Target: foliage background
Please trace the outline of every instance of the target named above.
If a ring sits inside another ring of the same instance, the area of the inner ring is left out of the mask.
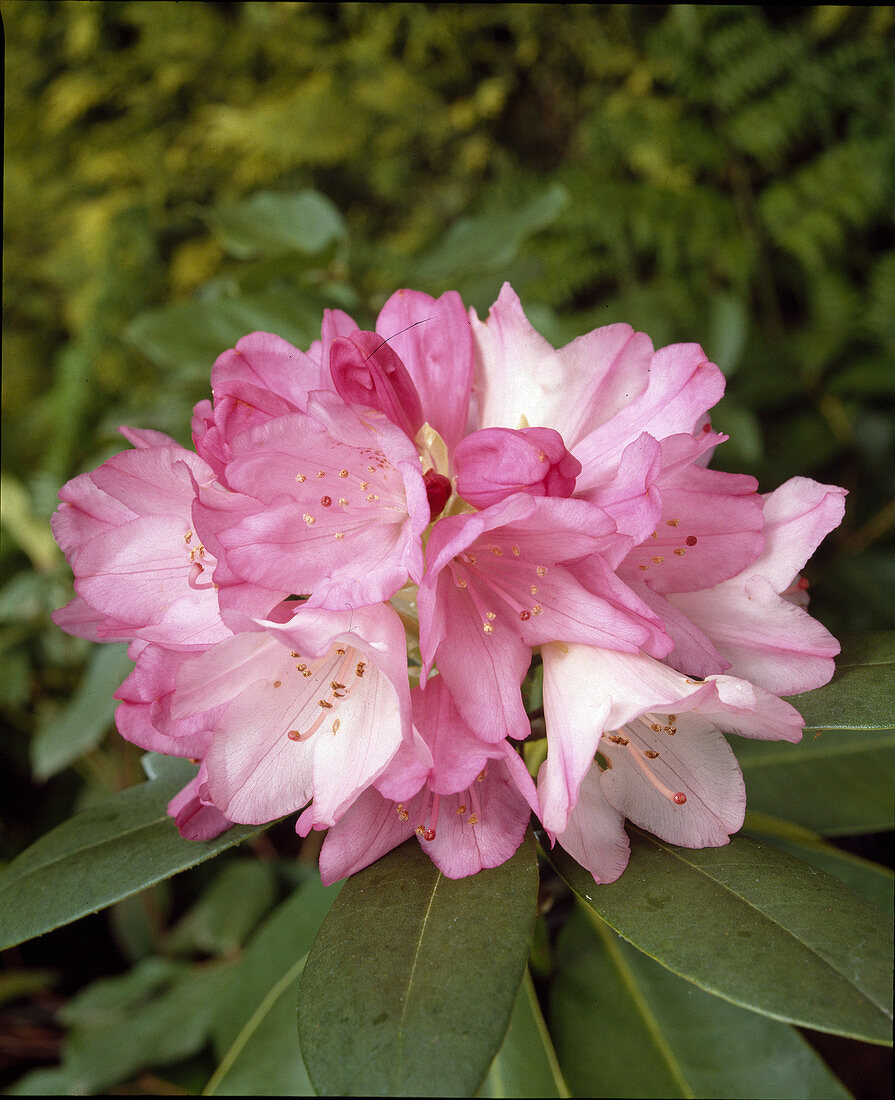
[[[483,315],[506,277],[519,292],[531,320],[556,344],[610,320],[626,320],[663,343],[697,339],[729,377],[728,394],[712,419],[732,436],[715,458],[719,467],[756,473],[765,492],[798,473],[849,488],[847,519],[812,562],[813,611],[835,632],[895,628],[895,56],[893,8],[475,4],[157,3],[2,1],[6,45],[2,585],[0,599],[3,830],[0,857],[7,860],[79,806],[139,779],[139,753],[110,731],[112,689],[124,674],[117,648],[104,657],[52,627],[48,613],[70,597],[70,576],[46,526],[61,483],[120,449],[119,423],[161,428],[187,443],[190,406],[206,394],[213,356],[250,328],[273,328],[304,347],[317,335],[323,305],[339,305],[367,323],[391,291],[402,284],[435,293],[453,286]],[[225,944],[170,929],[214,880],[202,867],[147,895],[12,953],[0,988],[13,1045],[0,1051],[9,1081],[27,1065],[51,1064],[59,1049],[59,1007],[86,982],[164,951],[202,958],[235,949],[252,928],[239,928]],[[259,192],[294,193],[311,189],[325,196],[301,215],[320,239],[290,247],[275,216],[271,241],[240,233],[240,204]],[[253,843],[267,867],[265,911],[294,883],[296,844],[287,827]],[[200,1047],[186,1052],[171,1079],[188,1088],[208,1077]],[[864,837],[863,853],[883,859],[887,849]],[[159,1081],[144,1070],[139,1087],[152,1092]]]

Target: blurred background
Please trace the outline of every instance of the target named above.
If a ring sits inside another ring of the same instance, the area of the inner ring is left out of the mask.
[[[130,668],[119,646],[96,647],[61,633],[48,616],[71,597],[70,575],[47,526],[60,484],[123,448],[119,424],[159,428],[187,444],[191,405],[206,395],[213,358],[246,332],[265,328],[304,348],[318,335],[322,308],[338,305],[367,326],[393,289],[456,290],[483,316],[508,278],[532,322],[557,345],[605,322],[627,321],[661,344],[697,340],[730,380],[713,422],[731,437],[713,460],[718,468],[754,473],[766,492],[795,474],[843,485],[850,491],[846,519],[809,566],[814,612],[835,632],[895,628],[895,12],[894,8],[503,4],[57,2],[2,0],[6,56],[2,491],[0,637],[5,735],[0,743],[1,859],[8,860],[80,805],[140,779],[139,752],[112,732],[113,690]],[[98,973],[113,972],[151,951],[165,917],[204,883],[201,869],[142,909],[124,904],[101,916],[41,941],[72,965],[21,950],[0,1001],[35,993],[14,1053],[34,1065],[53,1060],[59,1037],[42,1011]]]

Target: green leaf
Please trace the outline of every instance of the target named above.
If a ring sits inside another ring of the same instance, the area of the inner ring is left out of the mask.
[[[530,835],[512,858],[501,866],[458,880],[446,879],[413,839],[348,880],[316,938],[300,985],[299,1036],[308,1072],[317,1092],[356,1095],[472,1095],[481,1083],[506,1031],[527,958],[535,912],[539,874]]]
[[[744,837],[735,837],[727,847],[692,850],[672,846],[631,827],[631,863],[617,883],[596,886],[591,875],[560,849],[552,857],[558,870],[577,894],[624,938],[674,972],[710,993],[768,1016],[807,1027],[881,1043],[891,1041],[891,996],[892,945],[889,925],[882,913],[839,881],[773,847]]]
[[[551,1021],[561,1065],[575,1095],[602,1097],[631,1096],[776,1098],[847,1098],[849,1094],[794,1028],[730,1004],[691,986],[618,938],[599,917],[574,910],[558,941],[556,973],[551,993]]]
[[[200,1050],[208,1037],[211,1019],[227,981],[230,964],[214,963],[190,967],[178,976],[157,995],[145,1002],[92,1022],[90,1026],[77,1026],[68,1036],[64,1049],[64,1067],[75,1079],[70,1091],[79,1094],[102,1091],[111,1085],[124,1081],[142,1068],[160,1066],[182,1060]]]
[[[99,744],[111,723],[118,703],[112,694],[132,670],[134,663],[127,658],[127,645],[100,645],[94,650],[85,676],[69,703],[47,722],[40,726],[30,745],[31,766],[36,779],[43,780],[50,778]]]
[[[195,775],[195,768],[186,761],[170,761],[162,776],[94,804],[45,835],[13,861],[0,876],[0,949],[13,945],[80,918],[203,861],[258,833],[267,826],[235,826],[211,841],[195,842],[182,839],[166,811],[167,802]]]
[[[295,1012],[300,978],[313,938],[341,887],[323,888],[315,874],[276,909],[253,938],[239,964],[234,969],[213,1021],[213,1039],[221,1063],[203,1092],[208,1095],[314,1095],[299,1048]]]
[[[272,258],[292,252],[315,257],[335,243],[348,237],[347,226],[339,211],[327,197],[312,189],[295,192],[258,192],[238,203],[216,207],[204,216],[224,250],[239,259]]]
[[[128,341],[159,366],[173,371],[181,378],[207,381],[210,369],[218,355],[230,348],[243,336],[254,331],[273,332],[298,347],[306,347],[320,335],[323,303],[294,288],[272,286],[261,292],[233,297],[221,297],[176,304],[141,314],[129,326],[126,333]]]
[[[507,1034],[477,1095],[481,1097],[568,1097],[570,1093],[561,1073],[549,1034],[544,1021],[530,974],[527,971],[516,997]]]
[[[201,952],[209,954],[227,954],[236,951],[261,918],[274,903],[276,894],[275,873],[272,866],[255,858],[232,860],[220,873],[196,904],[184,916],[165,939],[164,950],[174,952]]]
[[[893,892],[895,877],[889,868],[846,852],[825,841],[823,837],[792,823],[761,814],[747,811],[744,829],[748,834],[762,837],[798,858],[814,865],[844,882],[856,892],[870,901],[891,918],[895,916],[895,898]]]
[[[413,280],[422,284],[446,285],[467,274],[499,270],[506,267],[515,257],[521,245],[528,237],[552,224],[569,201],[569,194],[561,184],[553,183],[543,192],[516,209],[496,211],[459,219],[450,228],[432,250],[420,258],[414,266]]]
[[[828,684],[814,691],[789,698],[805,719],[807,730],[848,729],[889,729],[895,726],[895,631],[874,631],[845,637],[842,642],[842,652],[836,659],[836,672]]]
[[[730,740],[743,772],[750,810],[791,820],[815,833],[848,835],[889,830],[895,823],[891,794],[895,776],[895,730],[833,730],[815,734],[806,734],[799,744],[753,740],[731,736]]]

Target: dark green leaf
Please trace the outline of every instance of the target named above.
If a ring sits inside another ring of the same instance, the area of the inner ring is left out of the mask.
[[[111,724],[118,701],[111,696],[134,667],[128,658],[126,645],[103,645],[95,648],[85,676],[70,702],[49,721],[40,726],[30,745],[32,770],[37,779],[44,780],[56,774],[87,752],[96,747]]]
[[[82,917],[203,861],[261,831],[266,826],[235,826],[214,840],[199,842],[183,840],[165,810],[168,802],[196,772],[186,761],[172,761],[160,778],[117,793],[79,813],[40,839],[12,862],[0,877],[0,947],[8,947]]]
[[[621,935],[669,969],[711,993],[771,1017],[823,1031],[884,1043],[891,1039],[891,928],[882,913],[839,881],[771,846],[740,836],[725,847],[696,850],[678,848],[631,828],[631,861],[617,883],[595,886],[592,876],[560,849],[553,860],[570,887]]]
[[[749,810],[790,820],[816,833],[845,835],[889,830],[893,827],[892,787],[895,782],[895,730],[832,730],[814,734],[806,733],[799,744],[753,740],[736,737],[730,739],[744,774]]]
[[[224,868],[200,899],[171,931],[164,944],[164,950],[178,952],[196,951],[208,954],[226,954],[236,951],[261,918],[274,903],[276,894],[275,873],[271,865],[254,858],[234,860]]]
[[[235,967],[213,1022],[213,1038],[221,1064],[204,1090],[205,1094],[234,1095],[314,1095],[299,1048],[295,1013],[300,977],[314,937],[340,887],[323,888],[315,874],[278,907],[253,938],[239,964]]]
[[[239,203],[216,207],[204,216],[224,249],[239,260],[279,256],[291,252],[315,256],[321,253],[334,243],[347,237],[347,227],[339,211],[327,197],[311,189],[297,192],[257,192]]]
[[[895,898],[893,892],[895,877],[889,868],[846,852],[827,842],[819,835],[786,821],[747,811],[745,831],[764,838],[798,858],[814,865],[844,882],[856,892],[874,904],[891,918],[895,915]]]
[[[479,1087],[504,1036],[524,969],[534,920],[538,880],[534,846],[529,835],[514,857],[500,867],[454,881],[443,876],[413,839],[348,880],[316,938],[300,984],[299,1033],[307,1070],[318,1092],[355,1095],[471,1095]]]
[[[811,692],[792,697],[789,701],[799,710],[805,720],[807,730],[848,729],[889,729],[895,726],[895,631],[876,631],[847,636],[842,642],[842,652],[836,659],[836,670],[830,683]]]
[[[576,1095],[602,1097],[633,1096],[778,1098],[847,1098],[848,1093],[794,1028],[718,999],[684,981],[625,943],[591,912],[589,920],[581,909],[575,911],[560,936],[557,953],[557,970],[551,993],[551,1019],[561,1065]]]
[[[518,992],[506,1036],[477,1095],[481,1097],[569,1097],[569,1091],[563,1079],[530,975],[527,971]]]

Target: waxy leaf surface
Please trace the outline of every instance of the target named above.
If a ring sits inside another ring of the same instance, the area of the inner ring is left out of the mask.
[[[478,1089],[504,1037],[524,971],[534,922],[538,882],[534,845],[529,835],[515,855],[500,867],[457,880],[445,878],[413,839],[348,880],[321,928],[306,964],[299,992],[299,1036],[309,1075],[318,1093],[358,1095],[471,1095]]]
[[[182,839],[165,809],[171,798],[196,772],[187,761],[169,760],[158,778],[116,794],[83,810],[47,834],[16,858],[0,876],[0,949],[8,947],[92,913],[209,858],[262,831],[264,826],[236,826],[210,842],[195,842]]]
[[[814,734],[807,732],[800,743],[757,741],[732,736],[730,740],[744,775],[749,810],[789,820],[817,833],[831,835],[848,835],[889,830],[895,826],[895,815],[891,793],[895,782],[895,730],[828,730]]]
[[[879,1043],[890,1043],[892,1022],[891,995],[892,948],[890,924],[878,909],[837,880],[768,844],[738,836],[727,847],[696,850],[675,847],[631,828],[631,861],[616,884],[596,886],[591,875],[559,848],[551,854],[557,869],[579,896],[625,939],[676,973],[709,992],[778,1020]]]
[[[299,982],[310,947],[324,917],[338,893],[339,886],[323,888],[315,869],[301,886],[271,914],[252,939],[232,973],[216,1011],[212,1028],[214,1044],[221,1063],[204,1090],[205,1095],[314,1095],[299,1047],[295,1011]]]
[[[849,1094],[794,1028],[720,1000],[688,984],[623,941],[600,919],[579,909],[573,912],[558,941],[555,978],[551,993],[551,1019],[561,1065],[575,1095],[603,1097],[631,1096],[779,1098],[810,1098],[844,1100]]]
[[[481,1097],[568,1097],[570,1093],[561,1073],[551,1039],[544,1020],[530,974],[526,972],[515,1001],[508,1030],[501,1046],[477,1095]]]
[[[848,729],[887,729],[895,726],[895,631],[873,631],[844,637],[842,641],[842,651],[836,659],[836,668],[833,678],[827,685],[789,700],[801,713],[809,730]]]

